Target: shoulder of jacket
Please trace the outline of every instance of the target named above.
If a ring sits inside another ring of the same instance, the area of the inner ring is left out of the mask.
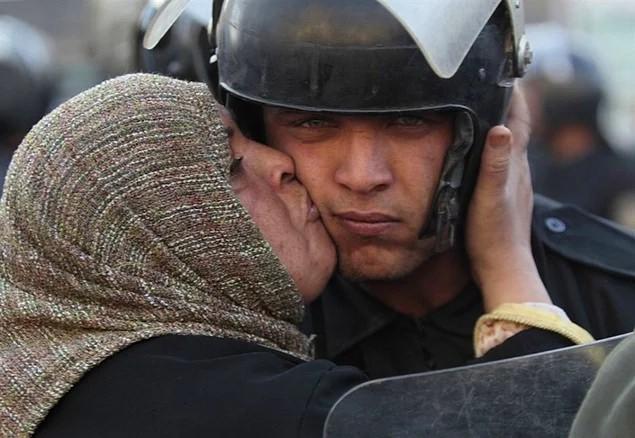
[[[533,219],[533,233],[535,237],[552,250],[565,258],[606,271],[635,278],[635,231],[590,214],[574,206],[562,204],[539,195],[535,195]]]

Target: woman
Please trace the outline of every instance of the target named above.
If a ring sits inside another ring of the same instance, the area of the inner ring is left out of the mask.
[[[323,361],[307,364],[306,370],[292,368],[309,357],[310,345],[296,327],[303,313],[301,294],[312,297],[324,286],[335,264],[334,249],[304,189],[294,178],[293,162],[281,153],[246,141],[236,146],[243,159],[233,162],[219,121],[206,86],[188,84],[154,76],[130,76],[105,83],[73,99],[42,121],[30,134],[14,157],[0,211],[2,218],[1,373],[1,436],[30,435],[49,413],[36,436],[196,436],[203,433],[214,436],[236,436],[257,434],[290,436],[323,420],[329,404],[312,406],[311,393],[315,390],[333,391],[332,399],[364,377],[358,371],[331,371],[333,365]],[[230,167],[235,188],[260,228],[262,236],[230,186]],[[182,403],[207,407],[209,411],[184,410]],[[197,375],[195,367],[180,364],[207,364]],[[271,423],[271,412],[279,412],[280,422]],[[236,414],[247,421],[229,421]]]
[[[295,178],[293,163],[283,154],[237,135],[233,139],[233,158],[207,87],[149,75],[132,75],[106,82],[63,105],[33,128],[13,159],[0,209],[0,234],[2,270],[0,277],[0,433],[4,436],[196,436],[319,436],[328,410],[345,391],[366,378],[360,371],[323,361],[309,361],[311,342],[296,328],[302,317],[303,301],[312,299],[322,290],[335,264],[334,249],[307,194]]]

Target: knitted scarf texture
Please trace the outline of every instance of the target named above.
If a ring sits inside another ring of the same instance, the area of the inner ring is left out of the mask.
[[[134,342],[166,334],[205,335],[246,340],[306,359],[309,342],[296,328],[302,317],[302,302],[296,286],[230,188],[229,175],[231,152],[212,97],[206,86],[152,75],[136,74],[110,80],[66,102],[37,124],[19,147],[10,166],[0,206],[0,436],[29,436],[63,395],[91,368]]]

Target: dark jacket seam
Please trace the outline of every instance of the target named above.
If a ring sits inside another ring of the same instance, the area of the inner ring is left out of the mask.
[[[331,365],[328,369],[321,374],[308,397],[303,410],[299,423],[297,437],[301,438],[302,431],[304,427],[304,423],[306,416],[315,394],[322,381],[327,374],[331,372],[336,365]]]

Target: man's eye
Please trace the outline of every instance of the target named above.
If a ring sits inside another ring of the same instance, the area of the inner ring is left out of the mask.
[[[294,125],[298,127],[309,128],[323,128],[332,126],[331,122],[325,119],[314,118],[310,119],[306,119],[297,121]]]

